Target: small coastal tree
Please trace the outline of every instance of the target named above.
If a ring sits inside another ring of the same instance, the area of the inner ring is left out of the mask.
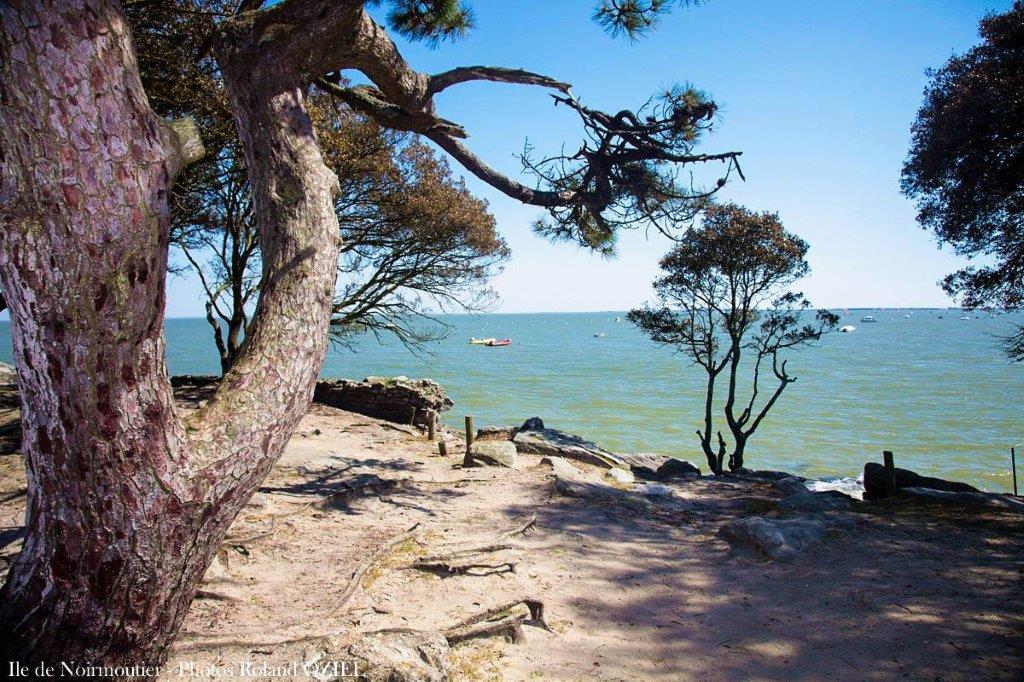
[[[941,244],[950,244],[959,255],[985,258],[987,262],[979,267],[971,266],[948,275],[942,282],[943,289],[968,309],[993,305],[1011,310],[1024,308],[1024,125],[1024,1],[1016,0],[1009,12],[988,15],[979,24],[983,42],[963,55],[952,57],[941,69],[929,73],[930,81],[912,130],[912,145],[902,172],[902,193],[917,200],[919,224],[934,233]],[[1024,326],[1006,339],[1006,350],[1015,361],[1024,361]]]
[[[786,289],[810,271],[805,258],[808,244],[783,228],[777,213],[755,213],[733,203],[709,208],[699,229],[690,230],[659,263],[665,274],[653,283],[660,305],[631,310],[627,317],[657,343],[675,348],[705,370],[707,377],[702,429],[696,431],[711,471],[723,474],[730,442],[727,467],[733,471],[743,467],[746,444],[788,385],[798,379],[787,370],[786,352],[812,343],[836,326],[839,317],[825,309],[810,313],[810,303],[803,295]],[[724,373],[725,400],[722,412],[730,435],[729,439],[714,427],[718,381]],[[762,376],[768,368],[777,383],[766,399],[759,403]],[[750,395],[741,401],[739,382],[742,373],[750,377]]]

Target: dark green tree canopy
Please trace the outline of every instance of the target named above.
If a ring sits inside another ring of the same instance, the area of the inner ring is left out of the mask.
[[[912,145],[902,173],[902,191],[917,200],[919,222],[943,243],[951,245],[959,255],[987,257],[987,264],[967,267],[944,278],[943,288],[969,308],[992,305],[1014,310],[1024,304],[1024,2],[1017,0],[1008,12],[983,18],[979,29],[983,42],[963,55],[951,58],[941,69],[931,72],[923,103],[912,129]]]

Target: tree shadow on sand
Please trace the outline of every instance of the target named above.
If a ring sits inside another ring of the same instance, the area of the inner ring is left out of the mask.
[[[716,533],[722,522],[738,515],[764,512],[778,496],[765,484],[716,493],[703,482],[694,513],[674,523],[623,508],[557,496],[539,510],[513,504],[504,511],[512,518],[536,510],[540,532],[532,536],[532,552],[565,556],[572,579],[561,604],[549,601],[552,617],[573,623],[566,634],[583,659],[590,657],[601,676],[631,675],[667,679],[889,679],[905,676],[917,679],[1017,679],[1024,666],[1024,524],[1019,514],[985,510],[953,510],[905,502],[860,506],[855,530],[834,532],[795,564],[756,561],[736,554]]]

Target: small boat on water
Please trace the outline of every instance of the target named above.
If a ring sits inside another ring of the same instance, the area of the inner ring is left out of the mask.
[[[864,316],[859,320],[863,323],[873,323],[877,322],[877,321],[874,316]]]
[[[490,339],[485,345],[489,347],[506,346],[511,345],[511,339],[507,338],[505,339]]]
[[[497,340],[493,337],[486,338],[478,339],[472,336],[469,342],[472,345],[488,345],[492,342]]]
[[[856,327],[852,325],[846,325],[842,327],[837,330],[841,333],[850,333],[856,330]]]
[[[603,332],[593,334],[594,338],[603,338],[607,336],[607,334]]]

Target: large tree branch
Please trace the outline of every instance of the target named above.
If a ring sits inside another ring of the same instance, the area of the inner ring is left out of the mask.
[[[453,69],[430,76],[428,81],[427,94],[432,96],[454,85],[471,81],[486,81],[517,84],[534,85],[556,89],[568,94],[571,87],[568,83],[561,82],[547,76],[530,72],[520,69],[513,69],[489,66],[468,66]]]

